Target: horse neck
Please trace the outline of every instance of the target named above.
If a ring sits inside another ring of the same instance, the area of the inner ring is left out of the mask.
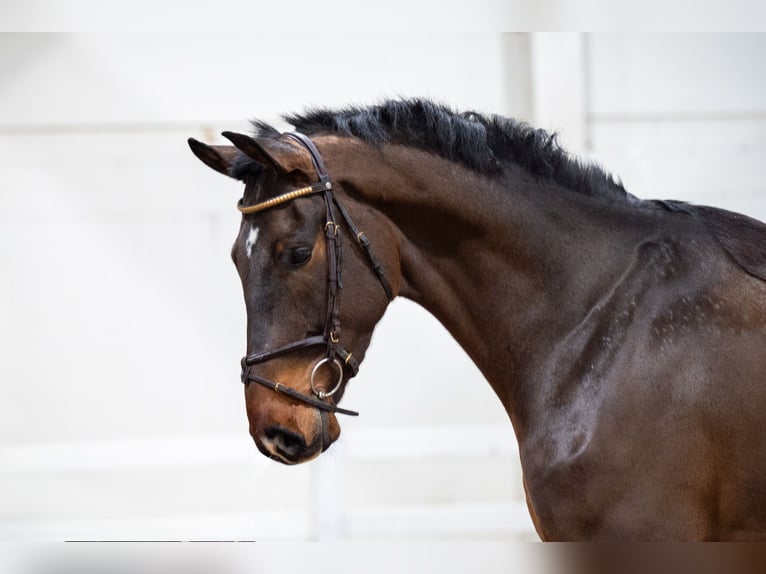
[[[435,156],[397,146],[387,146],[384,154],[376,154],[349,178],[367,203],[371,204],[393,223],[398,236],[402,280],[399,294],[416,302],[432,313],[453,335],[485,375],[518,428],[523,397],[529,394],[525,372],[561,335],[578,323],[624,271],[633,251],[646,232],[645,225],[623,201],[610,202],[556,188],[555,184],[540,182],[521,169],[511,167],[503,177],[489,179]]]

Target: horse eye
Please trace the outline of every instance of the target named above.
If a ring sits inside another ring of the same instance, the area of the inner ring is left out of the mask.
[[[307,263],[311,257],[312,251],[310,247],[303,246],[292,249],[290,256],[290,260],[293,265],[298,266],[303,265]]]

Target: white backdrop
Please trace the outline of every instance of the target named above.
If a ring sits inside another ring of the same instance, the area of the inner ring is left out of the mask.
[[[188,136],[215,143],[221,130],[246,130],[249,117],[276,121],[279,114],[315,106],[372,103],[386,96],[429,96],[458,108],[513,115],[559,131],[566,146],[601,162],[639,196],[683,199],[722,206],[766,219],[760,167],[766,155],[766,38],[760,35],[611,35],[395,34],[370,42],[361,35],[330,35],[309,51],[276,31],[253,34],[0,35],[0,527],[0,538],[13,540],[118,539],[535,539],[526,513],[512,431],[502,408],[476,369],[436,321],[411,303],[395,301],[379,327],[359,376],[352,383],[343,403],[362,412],[359,420],[343,420],[343,439],[319,460],[302,467],[282,467],[258,454],[248,435],[237,362],[244,349],[244,313],[239,282],[228,255],[239,221],[234,207],[240,185],[204,168],[186,148]],[[407,402],[391,399],[406,386]]]

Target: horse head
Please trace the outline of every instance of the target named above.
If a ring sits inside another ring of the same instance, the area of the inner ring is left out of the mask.
[[[370,342],[374,326],[382,316],[398,282],[395,248],[389,244],[379,263],[367,237],[392,237],[383,220],[348,196],[341,178],[333,177],[344,172],[338,159],[329,172],[314,142],[299,134],[281,134],[271,131],[255,137],[227,132],[223,134],[234,146],[209,146],[190,138],[191,151],[208,166],[245,184],[244,194],[238,205],[243,217],[231,254],[242,283],[247,313],[247,354],[242,360],[246,404],[250,433],[261,453],[287,465],[311,460],[329,447],[341,434],[336,414],[357,414],[338,407],[349,379],[354,376]]]

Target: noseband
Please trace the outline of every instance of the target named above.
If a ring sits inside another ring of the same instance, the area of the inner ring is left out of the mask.
[[[341,274],[342,262],[341,226],[338,222],[336,208],[356,243],[365,254],[369,265],[379,280],[390,302],[393,298],[393,292],[386,278],[382,267],[372,252],[370,243],[365,234],[354,223],[347,212],[334,195],[332,183],[318,149],[308,137],[300,133],[284,134],[309,151],[319,181],[311,185],[250,206],[243,206],[243,199],[239,200],[237,208],[244,215],[260,212],[298,198],[321,194],[325,200],[326,220],[324,227],[328,266],[328,293],[325,326],[323,332],[270,351],[247,355],[241,359],[242,370],[241,379],[243,383],[254,382],[320,410],[323,414],[327,412],[358,416],[358,412],[340,408],[332,402],[327,402],[340,388],[345,378],[350,379],[358,373],[359,363],[352,353],[340,344],[341,327],[339,314],[338,289],[342,288]],[[310,385],[313,396],[307,395],[288,386],[264,378],[250,372],[250,367],[304,348],[324,345],[327,353],[313,367],[310,378]],[[331,390],[325,391],[316,388],[314,380],[318,371],[325,365],[334,367],[337,372],[337,381]],[[327,434],[327,423],[323,415],[323,435]]]

